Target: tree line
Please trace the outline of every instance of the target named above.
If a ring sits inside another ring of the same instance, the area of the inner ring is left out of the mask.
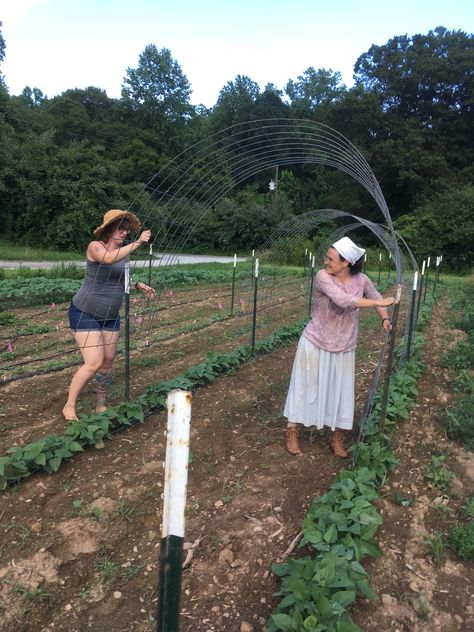
[[[438,27],[426,34],[395,36],[383,45],[374,45],[354,62],[354,87],[345,87],[338,71],[310,67],[280,90],[270,82],[262,89],[250,77],[239,75],[223,87],[213,108],[191,105],[191,85],[169,49],[146,45],[135,68],[126,68],[119,100],[111,98],[99,87],[68,90],[49,99],[39,88],[25,87],[20,95],[10,95],[0,72],[0,238],[20,243],[81,251],[105,209],[126,206],[164,164],[193,144],[232,125],[258,119],[287,118],[315,120],[345,135],[364,155],[378,179],[396,225],[418,257],[441,253],[458,268],[472,264],[474,236],[473,133],[473,93],[474,51],[472,34]],[[312,209],[333,208],[367,216],[373,203],[362,188],[338,171],[316,165],[281,166],[277,201],[270,196],[267,185],[273,173],[264,173],[237,184],[227,196],[211,207],[186,244],[194,250],[248,250],[260,246],[279,222]],[[0,31],[0,65],[8,47]]]

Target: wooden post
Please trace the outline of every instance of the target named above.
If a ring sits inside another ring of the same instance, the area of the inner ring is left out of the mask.
[[[166,436],[167,441],[166,450],[163,503],[162,537],[160,547],[159,591],[157,625],[157,632],[179,632],[180,614],[180,599],[186,499],[189,456],[189,446],[192,393],[181,390],[172,390],[167,397],[168,418]]]

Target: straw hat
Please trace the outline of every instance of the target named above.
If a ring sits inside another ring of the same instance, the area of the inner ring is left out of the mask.
[[[136,233],[140,228],[141,225],[139,220],[134,214],[129,211],[122,210],[116,209],[112,209],[105,213],[102,224],[93,231],[94,235],[99,236],[106,227],[112,223],[122,219],[130,221],[131,226],[131,230]]]

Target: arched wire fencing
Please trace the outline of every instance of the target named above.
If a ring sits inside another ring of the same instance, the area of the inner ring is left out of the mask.
[[[343,136],[329,127],[310,121],[279,119],[269,119],[236,125],[213,135],[194,145],[164,166],[148,183],[128,207],[138,216],[143,226],[152,230],[152,249],[144,262],[133,255],[130,262],[131,278],[151,279],[157,291],[157,298],[149,305],[135,305],[134,298],[129,301],[129,312],[124,316],[132,334],[122,351],[126,361],[130,350],[147,348],[151,353],[159,356],[168,340],[184,333],[203,331],[219,322],[231,320],[237,323],[234,340],[248,342],[271,331],[277,322],[285,324],[308,316],[311,302],[311,262],[304,266],[305,273],[278,274],[278,260],[292,249],[291,241],[315,232],[327,223],[325,238],[319,240],[320,247],[312,256],[319,261],[325,248],[342,235],[357,230],[357,238],[363,241],[365,231],[375,237],[390,255],[395,275],[394,283],[400,287],[409,268],[400,248],[383,194],[367,162],[356,148]],[[215,292],[204,291],[201,297],[198,288],[175,287],[172,282],[179,258],[200,222],[213,206],[234,188],[277,167],[314,164],[336,169],[350,176],[370,194],[380,213],[380,223],[332,209],[305,213],[280,226],[255,253],[237,266],[238,274],[221,283],[214,285]],[[179,304],[189,306],[194,301],[212,303],[215,313],[208,309],[202,321],[189,323],[189,315],[179,316]],[[57,358],[78,353],[70,337],[62,351],[48,353],[47,344],[43,350],[42,360],[45,365]],[[16,378],[8,373],[19,369],[20,362],[10,362],[6,367],[7,382]],[[255,263],[259,258],[258,302],[255,302]],[[56,330],[66,327],[63,320],[57,319]],[[56,319],[58,311],[51,310],[51,318]],[[130,370],[137,366],[133,357]],[[81,360],[71,360],[70,365],[77,364]],[[161,257],[154,256],[151,252],[162,253]]]

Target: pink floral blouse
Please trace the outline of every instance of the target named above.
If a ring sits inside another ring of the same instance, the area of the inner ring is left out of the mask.
[[[325,270],[319,270],[315,278],[312,315],[311,319],[305,328],[303,335],[316,346],[324,350],[337,353],[350,351],[356,348],[358,332],[359,308],[355,307],[359,298],[364,297],[371,299],[381,298],[380,294],[375,288],[369,278],[364,273],[359,273],[353,276],[344,284],[337,281],[335,276],[331,275]]]

